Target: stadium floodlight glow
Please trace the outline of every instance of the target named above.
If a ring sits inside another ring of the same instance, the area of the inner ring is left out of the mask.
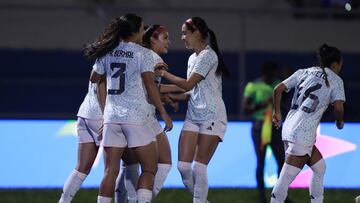
[[[348,11],[351,11],[352,9],[352,7],[350,3],[346,3],[345,5],[345,9]]]

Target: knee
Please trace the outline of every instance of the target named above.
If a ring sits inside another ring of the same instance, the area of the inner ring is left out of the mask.
[[[89,174],[91,170],[91,166],[88,166],[80,165],[75,169],[78,171],[84,174],[88,175]]]
[[[115,179],[116,179],[117,176],[119,172],[119,168],[118,167],[106,166],[105,165],[104,174],[105,175],[108,177],[111,177]]]
[[[179,161],[177,165],[177,167],[179,171],[181,174],[186,173],[192,172],[191,164],[192,163],[188,162]]]
[[[320,160],[311,166],[309,167],[313,170],[314,174],[319,174],[323,175],[325,173],[326,169],[326,164],[324,160],[325,159],[320,159]]]
[[[150,165],[142,166],[141,169],[142,173],[147,173],[151,174],[155,176],[155,175],[157,172],[157,164],[153,165],[152,164]]]

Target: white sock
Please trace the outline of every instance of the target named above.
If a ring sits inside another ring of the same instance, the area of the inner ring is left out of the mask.
[[[289,185],[290,185],[301,170],[301,169],[291,165],[284,163],[284,164],[281,171],[279,179],[278,179],[276,184],[274,187],[272,192],[271,203],[283,203],[285,200],[287,196],[287,193]]]
[[[322,203],[324,198],[323,194],[324,192],[323,183],[326,166],[324,159],[320,159],[320,160],[310,167],[312,169],[313,173],[309,189],[311,198],[311,203]]]
[[[125,187],[125,171],[126,167],[122,165],[120,171],[116,180],[115,195],[115,203],[126,203],[127,195],[127,191]]]
[[[80,188],[81,185],[88,175],[81,173],[74,169],[66,181],[63,187],[63,192],[59,201],[59,203],[70,203],[77,192]]]
[[[147,189],[138,189],[137,192],[137,203],[150,203],[152,198],[152,191]]]
[[[355,203],[360,203],[360,195],[355,198]]]
[[[137,199],[137,184],[139,177],[139,164],[133,164],[131,165],[126,165],[125,174],[125,187],[127,191],[128,195],[128,202],[131,203],[136,203]]]
[[[98,196],[97,203],[111,203],[112,198],[110,197]]]
[[[171,168],[171,166],[170,164],[166,164],[158,163],[157,165],[158,169],[156,174],[155,177],[153,191],[153,197],[157,196],[157,195],[160,191],[162,188],[168,174]]]
[[[182,181],[183,183],[190,192],[192,195],[194,192],[194,183],[193,174],[192,170],[191,163],[187,162],[178,161],[178,165],[177,166],[182,178]]]
[[[193,203],[204,203],[207,201],[208,189],[207,167],[207,165],[195,161],[194,164],[193,174],[194,178],[194,188]]]

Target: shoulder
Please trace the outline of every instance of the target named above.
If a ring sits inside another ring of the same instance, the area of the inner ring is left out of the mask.
[[[146,60],[150,60],[153,61],[154,59],[153,52],[152,50],[145,47],[143,47],[139,45],[137,45],[137,48],[138,52],[140,55],[141,56]]]
[[[330,69],[326,68],[326,72],[328,75],[328,79],[330,80],[329,82],[338,85],[336,86],[341,86],[343,85],[343,81],[341,77],[335,73]]]
[[[309,72],[317,70],[320,70],[318,68],[320,67],[312,66],[312,67],[304,68],[302,68],[298,69],[298,72],[302,73]]]
[[[136,50],[141,53],[146,53],[151,54],[152,50],[149,49],[138,44],[135,44],[133,45]]]
[[[192,61],[196,59],[196,53],[195,52],[189,56],[189,61]]]
[[[152,50],[151,49],[151,53],[155,62],[160,63],[158,62],[163,62],[163,60],[157,53]]]
[[[313,70],[313,67],[309,67],[311,68],[301,68],[296,71],[295,71],[293,75],[297,77],[300,77],[309,72]]]
[[[217,59],[217,56],[215,51],[209,46],[207,47],[202,51],[201,52],[199,55],[199,56],[201,55],[206,58],[213,59]]]
[[[329,68],[325,68],[326,72],[328,75],[329,76],[335,79],[336,80],[342,80],[341,77],[330,69]]]

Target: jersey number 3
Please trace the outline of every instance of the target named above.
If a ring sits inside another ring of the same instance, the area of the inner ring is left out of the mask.
[[[125,78],[126,64],[124,63],[111,63],[110,66],[112,73],[111,78],[114,79],[118,79],[119,81],[119,85],[118,89],[108,89],[108,94],[111,95],[119,95],[124,92],[125,88]]]
[[[316,84],[306,89],[304,93],[304,88],[299,86],[305,81],[301,81],[297,88],[298,88],[298,93],[297,91],[296,99],[294,103],[291,108],[292,109],[297,109],[306,99],[310,99],[314,101],[310,107],[304,106],[301,107],[301,110],[307,113],[311,113],[315,111],[319,103],[319,97],[314,94],[311,93],[321,88],[323,86],[319,83],[316,83]],[[303,95],[301,98],[300,95]]]

